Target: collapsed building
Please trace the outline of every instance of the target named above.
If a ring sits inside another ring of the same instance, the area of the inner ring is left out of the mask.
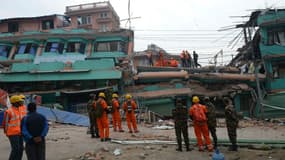
[[[1,66],[0,81],[0,88],[6,91],[11,95],[21,93],[31,98],[39,96],[42,105],[46,106],[57,103],[63,105],[65,110],[79,112],[86,105],[88,94],[103,91],[109,97],[113,91],[121,94],[130,93],[137,102],[141,112],[150,111],[159,116],[166,117],[171,115],[171,111],[175,106],[175,98],[180,97],[188,108],[191,104],[191,99],[194,94],[202,98],[208,96],[216,104],[218,111],[223,111],[224,106],[222,100],[223,96],[232,98],[237,111],[242,112],[245,116],[268,117],[284,117],[284,106],[283,101],[285,85],[284,80],[284,62],[285,48],[284,41],[285,10],[266,10],[253,12],[247,23],[236,26],[243,29],[246,42],[244,46],[238,50],[237,56],[226,66],[211,66],[199,68],[195,68],[160,66],[149,66],[147,59],[147,51],[152,53],[154,62],[160,60],[159,53],[162,48],[152,45],[145,51],[141,53],[134,53],[134,34],[132,30],[120,28],[120,19],[109,2],[100,2],[66,7],[66,15],[53,15],[47,16],[4,19],[0,21],[0,62]],[[251,66],[251,72],[240,74],[240,67],[246,65]],[[179,56],[170,55],[163,51],[166,62],[171,56],[179,61]],[[253,28],[258,30],[255,32],[251,32]]]

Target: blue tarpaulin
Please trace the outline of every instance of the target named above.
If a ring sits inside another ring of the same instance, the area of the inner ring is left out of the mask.
[[[89,119],[88,117],[83,115],[70,112],[60,110],[56,109],[53,109],[45,107],[38,107],[37,110],[38,113],[40,113],[46,117],[49,121],[53,121],[66,124],[71,124],[81,126],[89,126]],[[3,116],[4,112],[0,112],[0,121],[2,125]]]

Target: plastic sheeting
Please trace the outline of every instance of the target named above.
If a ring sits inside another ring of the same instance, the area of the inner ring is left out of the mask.
[[[56,109],[54,109],[43,107],[38,107],[37,112],[43,115],[50,121],[58,122],[59,123],[70,124],[80,126],[84,126],[88,127],[89,125],[89,119],[88,117],[83,115],[70,112],[60,110]],[[2,124],[4,112],[0,112],[0,125]]]

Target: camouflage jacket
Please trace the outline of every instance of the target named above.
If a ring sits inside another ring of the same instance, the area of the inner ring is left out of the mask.
[[[87,103],[87,112],[90,113],[95,111],[94,106],[94,102],[95,104],[94,100],[90,99]]]
[[[237,127],[239,121],[237,113],[232,104],[228,105],[225,108],[225,115],[227,127]]]
[[[214,104],[210,102],[208,102],[204,105],[206,105],[208,111],[207,114],[207,122],[209,127],[216,127],[216,110]]]

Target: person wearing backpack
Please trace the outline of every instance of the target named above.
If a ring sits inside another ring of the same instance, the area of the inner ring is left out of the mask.
[[[102,142],[105,141],[110,141],[111,139],[109,137],[109,122],[107,114],[108,112],[108,106],[106,101],[105,100],[106,97],[105,94],[106,93],[100,92],[98,96],[98,100],[96,101],[96,105],[94,105],[95,110],[95,114],[99,131],[100,138]]]
[[[133,133],[133,131],[131,127],[132,124],[135,133],[138,133],[139,132],[137,128],[135,113],[135,111],[137,107],[136,102],[133,100],[131,95],[130,94],[126,94],[125,98],[126,98],[125,102],[123,104],[123,110],[124,110],[126,114],[126,118],[127,124],[129,131],[129,133]]]
[[[118,94],[114,93],[112,95],[112,116],[113,124],[113,128],[116,133],[118,127],[119,131],[120,132],[124,132],[123,128],[122,130],[121,121],[121,116],[119,111],[120,107],[120,104],[118,98],[119,97]]]
[[[199,103],[200,101],[198,96],[194,96],[192,100],[193,104],[190,108],[189,111],[190,118],[193,120],[194,128],[194,130],[196,137],[199,149],[200,152],[204,151],[202,136],[203,134],[204,139],[206,142],[207,148],[209,152],[211,152],[213,151],[213,147],[211,143],[211,141],[209,137],[209,132],[207,124],[207,117],[206,119],[207,110],[206,106],[203,105]]]
[[[100,136],[99,137],[98,127],[96,122],[95,111],[94,105],[96,101],[96,95],[94,94],[90,94],[89,97],[89,101],[87,103],[87,109],[89,118],[90,126],[90,130],[91,138],[99,138]],[[95,135],[96,133],[96,137]]]

